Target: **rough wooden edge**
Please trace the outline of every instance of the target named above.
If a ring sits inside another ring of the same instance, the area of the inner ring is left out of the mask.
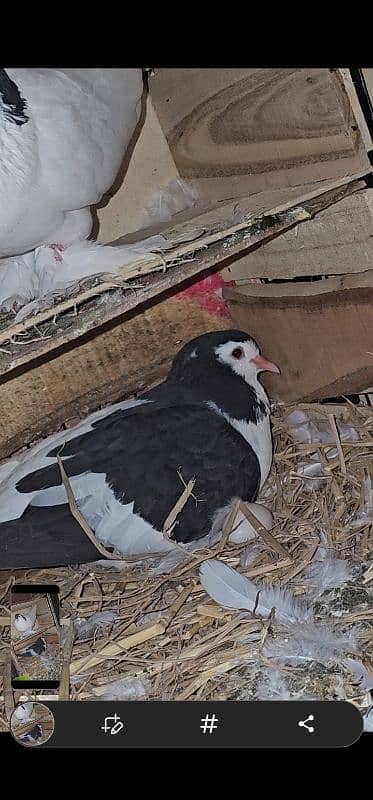
[[[337,72],[340,78],[348,98],[349,104],[359,129],[362,141],[367,151],[370,151],[373,147],[372,138],[363,113],[350,72],[349,68],[341,68],[337,70]]]
[[[368,173],[364,172],[332,182],[321,182],[320,187],[230,227],[182,244],[153,258],[153,267],[149,258],[143,267],[138,263],[125,267],[115,281],[105,282],[75,296],[19,324],[7,328],[0,333],[0,345],[10,342],[6,350],[1,346],[0,363],[0,375],[4,375],[80,337],[84,334],[135,309],[158,295],[241,252],[252,248],[311,218],[320,211],[349,195],[365,188],[365,184],[362,180]],[[43,338],[42,326],[57,316],[72,310],[83,304],[82,312],[73,317],[70,328],[50,338]],[[138,290],[129,288],[123,290],[123,298],[120,302],[98,305],[99,297],[128,281],[128,269],[132,269],[131,277],[144,275],[142,288]],[[26,343],[19,340],[15,346],[11,340],[37,327],[38,337]],[[162,275],[150,275],[151,270],[163,270]],[[93,300],[93,308],[84,309],[84,304]],[[179,263],[171,264],[179,259]]]
[[[223,290],[223,298],[242,303],[248,302],[261,297],[267,299],[277,299],[283,297],[288,298],[311,297],[320,295],[363,288],[373,288],[373,270],[366,270],[365,272],[329,277],[322,281],[298,283],[291,281],[278,284],[241,284],[235,287],[226,286]]]

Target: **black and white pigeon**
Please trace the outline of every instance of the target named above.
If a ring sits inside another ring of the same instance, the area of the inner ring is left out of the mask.
[[[71,514],[56,455],[60,456],[80,511],[101,543],[123,555],[166,554],[175,548],[175,543],[192,544],[212,532],[221,531],[225,519],[236,498],[253,502],[271,469],[272,449],[269,400],[257,376],[263,371],[279,372],[278,367],[262,356],[256,343],[248,334],[238,330],[224,330],[203,335],[187,343],[176,356],[166,380],[137,399],[119,403],[93,414],[74,428],[50,437],[12,461],[0,466],[0,568],[7,569],[50,566],[96,561],[99,553]],[[165,522],[189,481],[195,477],[196,481],[192,492],[167,537],[163,533]],[[247,541],[253,534],[246,518],[238,514],[239,529],[231,534],[232,541]]]
[[[139,68],[17,68],[0,69],[0,307],[7,309],[33,301],[35,310],[37,301],[33,300],[58,291],[88,275],[113,271],[133,258],[133,249],[143,251],[155,246],[154,237],[147,244],[118,247],[97,244],[89,239],[93,223],[91,207],[97,204],[113,184],[141,115],[143,88],[143,71]]]
[[[12,623],[16,631],[20,633],[26,633],[31,632],[34,626],[36,619],[36,604],[26,609],[24,609],[22,613],[18,612],[12,613]]]
[[[28,744],[36,744],[41,737],[43,736],[43,732],[42,727],[37,723],[30,731],[26,733],[19,736],[19,740],[23,743]]]
[[[34,643],[19,651],[19,655],[23,657],[34,657],[43,655],[46,653],[47,647],[46,641],[44,637],[39,637]]]

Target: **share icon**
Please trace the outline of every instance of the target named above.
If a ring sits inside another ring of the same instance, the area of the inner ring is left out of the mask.
[[[314,715],[309,715],[306,720],[305,720],[298,721],[298,727],[302,727],[307,729],[308,733],[314,733],[314,729],[315,730],[313,726],[310,726],[306,723],[313,722],[314,720]]]

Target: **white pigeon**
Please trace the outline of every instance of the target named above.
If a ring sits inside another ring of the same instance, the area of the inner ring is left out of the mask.
[[[16,707],[13,713],[14,718],[19,722],[24,723],[31,719],[34,709],[34,704],[31,702],[27,702],[22,704],[21,704]]]
[[[22,613],[19,612],[12,614],[12,620],[14,628],[19,632],[22,633],[30,632],[32,630],[36,620],[36,606],[24,609]]]
[[[141,69],[75,68],[0,68],[0,307],[7,310],[59,290],[87,275],[108,272],[123,265],[133,252],[130,246],[112,247],[88,241],[93,222],[90,207],[98,203],[113,183],[141,115],[143,77]]]

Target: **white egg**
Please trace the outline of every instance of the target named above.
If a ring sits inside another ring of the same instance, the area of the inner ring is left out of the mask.
[[[251,523],[246,518],[243,513],[239,510],[234,525],[234,529],[229,538],[230,541],[236,544],[243,543],[254,539],[257,535],[255,530]],[[275,524],[273,515],[269,509],[259,503],[246,503],[247,507],[251,512],[266,529],[270,530]]]

